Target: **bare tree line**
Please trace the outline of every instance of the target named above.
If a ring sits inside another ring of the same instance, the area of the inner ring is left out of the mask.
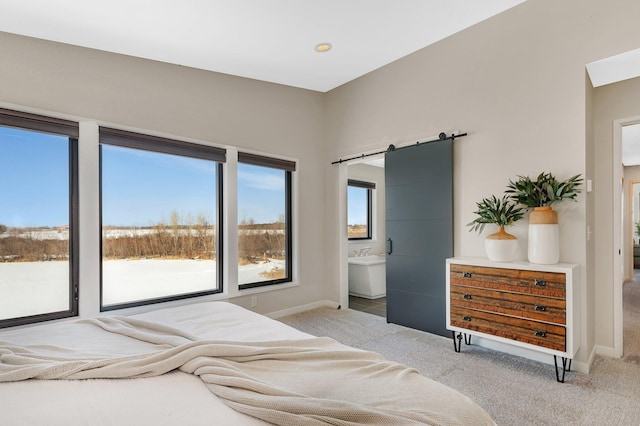
[[[145,228],[130,228],[104,227],[102,231],[102,254],[104,259],[140,259],[151,258],[174,259],[197,259],[216,260],[216,228],[203,215],[198,216],[195,221],[189,219],[182,224],[178,213],[172,212],[169,223],[161,223]],[[256,224],[253,219],[241,221],[238,227],[238,236],[239,262],[243,264],[254,263],[267,258],[284,258],[286,249],[285,244],[286,238],[284,220],[267,224]],[[1,235],[9,229],[4,225],[0,225],[0,261],[28,261],[67,260],[69,255],[69,241],[64,239],[37,238],[27,232],[18,232],[18,228],[14,228],[11,235]]]
[[[109,229],[103,229],[102,248],[103,259],[139,259],[148,258],[203,259],[212,260],[216,259],[215,227],[208,222],[204,216],[198,216],[195,222],[189,221],[185,224],[180,224],[179,216],[175,211],[171,216],[169,224],[159,223],[141,232],[135,229],[122,235],[109,236]]]
[[[368,234],[367,225],[348,225],[348,238],[356,238],[367,237]]]
[[[286,249],[286,233],[284,219],[282,215],[278,221],[270,224],[256,224],[253,219],[243,220],[239,223],[238,228],[240,232],[238,234],[238,248],[239,262],[244,264],[251,263],[255,263],[260,260],[268,258],[284,258]]]
[[[69,245],[68,240],[51,239],[43,240],[30,237],[20,237],[10,235],[0,239],[0,261],[8,262],[9,261],[23,261],[28,262],[37,261],[60,260],[67,260],[69,256]]]

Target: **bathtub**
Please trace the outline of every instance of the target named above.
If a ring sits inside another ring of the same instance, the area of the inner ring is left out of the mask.
[[[385,256],[371,255],[360,257],[348,257],[348,264],[349,288],[349,294],[355,296],[370,299],[376,299],[386,296],[386,277]]]

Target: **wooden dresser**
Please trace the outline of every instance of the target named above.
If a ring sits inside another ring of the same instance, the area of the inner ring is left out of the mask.
[[[566,371],[570,371],[572,360],[580,345],[580,301],[577,283],[578,269],[576,264],[535,265],[525,262],[498,263],[481,258],[460,258],[447,259],[447,329],[452,331],[456,352],[460,351],[462,336],[467,344],[471,344],[471,336],[476,336],[546,353],[554,356],[557,380],[563,382]],[[562,376],[558,370],[557,356],[562,358]]]

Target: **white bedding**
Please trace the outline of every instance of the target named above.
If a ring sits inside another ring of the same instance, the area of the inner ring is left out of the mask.
[[[313,423],[320,420],[337,424],[352,424],[347,421],[354,412],[362,418],[363,406],[371,412],[372,425],[399,415],[418,418],[426,424],[491,424],[489,417],[475,404],[455,391],[417,375],[413,370],[386,361],[374,354],[349,348],[327,339],[318,339],[273,320],[224,302],[211,302],[159,310],[126,318],[103,318],[45,325],[0,333],[0,379],[11,380],[33,377],[126,377],[170,372],[155,377],[126,379],[44,380],[33,379],[0,384],[3,424],[79,424],[102,425],[141,424],[176,424],[257,425],[266,423],[252,416],[263,417],[281,424]],[[215,353],[216,357],[187,357],[194,350]],[[233,379],[243,383],[250,379],[249,387],[219,385]],[[283,404],[279,394],[283,388],[292,397]],[[221,350],[221,341],[230,341],[229,349]],[[96,324],[113,332],[96,332]],[[253,415],[246,415],[232,409],[227,404]],[[223,371],[223,378],[210,371]],[[194,374],[173,370],[181,368]],[[226,404],[212,393],[226,399]],[[246,350],[254,351],[247,357]]]

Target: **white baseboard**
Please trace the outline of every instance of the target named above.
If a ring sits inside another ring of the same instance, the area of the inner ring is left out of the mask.
[[[324,300],[315,302],[286,309],[265,314],[268,317],[274,319],[280,318],[285,316],[299,313],[323,307],[337,308],[340,305],[336,302],[328,300]]]
[[[592,356],[599,355],[600,355],[613,358],[619,358],[616,354],[615,348],[599,345],[595,345],[593,353],[592,351]]]

